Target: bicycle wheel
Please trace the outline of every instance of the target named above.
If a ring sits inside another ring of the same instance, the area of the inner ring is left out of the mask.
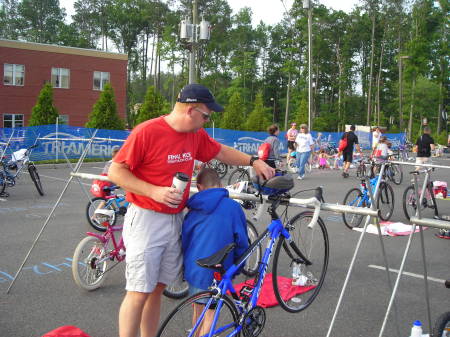
[[[287,226],[291,235],[292,242],[290,242],[283,237],[280,237],[275,252],[273,266],[272,270],[273,272],[272,278],[275,295],[279,303],[283,309],[289,312],[298,312],[305,309],[311,304],[318,294],[323,284],[328,264],[329,254],[329,244],[327,230],[320,216],[314,228],[308,227],[314,212],[306,211],[295,215],[289,222]],[[289,289],[287,296],[281,296],[283,292],[286,295],[286,288]],[[307,259],[311,264],[307,265],[304,260]]]
[[[215,293],[212,291],[206,291],[197,294],[187,299],[177,306],[167,317],[161,325],[157,333],[156,337],[168,337],[187,336],[191,333],[191,336],[206,336],[210,329],[210,324],[208,324],[208,318],[213,317],[217,310],[220,310],[214,330],[211,335],[216,336],[228,336],[238,325],[238,313],[234,304],[226,295],[222,296],[218,299],[213,298]],[[205,305],[209,308],[201,321],[195,317],[200,317],[202,312],[205,308]],[[192,331],[195,327],[196,331]],[[239,336],[238,332],[235,336]]]
[[[357,169],[356,174],[357,177],[361,178],[365,177],[366,173],[366,169],[365,165],[361,163],[362,164],[358,165]]]
[[[223,163],[218,160],[214,159],[209,162],[210,163],[210,167],[214,169],[218,174],[220,179],[221,179],[227,174],[228,170],[228,166],[224,163]]]
[[[444,313],[438,317],[435,323],[433,328],[433,332],[432,336],[437,337],[450,337],[450,311]]]
[[[2,196],[3,195],[7,185],[7,183],[4,172],[0,172],[0,196]]]
[[[106,245],[104,244],[96,237],[88,236],[83,239],[78,245],[75,250],[72,262],[72,273],[75,283],[81,288],[89,291],[94,290],[100,287],[104,281],[104,275],[107,270],[109,258],[104,259],[102,262],[98,263],[98,261],[103,259],[108,254]]]
[[[95,216],[95,211],[100,208],[110,209],[111,210],[115,210],[112,202],[108,202],[109,200],[101,197],[97,197],[90,200],[87,205],[86,210],[86,214],[88,222],[93,228],[99,231],[104,232],[106,231],[106,227],[102,224],[98,222]],[[110,223],[111,225],[115,225],[117,221],[117,215],[115,212]]]
[[[247,258],[246,264],[242,270],[243,274],[249,277],[255,276],[258,270],[258,267],[261,260],[261,250],[262,252],[261,246],[258,246],[248,259]],[[250,220],[246,220],[247,224],[248,240],[250,246],[258,237],[258,233],[255,227]]]
[[[417,206],[417,202],[415,194],[415,190],[414,185],[409,185],[405,190],[403,194],[403,209],[405,216],[410,221],[410,217],[415,215],[416,214]]]
[[[346,195],[343,202],[344,205],[352,206],[357,207],[366,207],[366,202],[363,197],[361,190],[357,188],[352,188],[354,189],[349,190]],[[343,213],[342,215],[344,223],[349,229],[360,227],[362,220],[365,216],[364,215],[349,213]]]
[[[382,182],[379,187],[380,191],[377,200],[377,207],[380,211],[380,219],[386,221],[390,219],[393,213],[394,209],[394,193],[392,187],[388,184],[386,182]]]
[[[171,285],[167,285],[163,292],[163,295],[169,298],[175,299],[179,299],[183,298],[187,296],[189,291],[189,286],[187,282],[183,279],[180,283],[179,281]]]
[[[28,166],[28,170],[31,178],[34,183],[37,190],[40,195],[43,196],[44,194],[44,193],[40,179],[39,175],[36,168],[34,164],[29,164]]]
[[[247,170],[242,168],[238,168],[238,169],[233,170],[229,176],[227,185],[232,185],[243,181],[247,181],[250,182],[250,176]]]
[[[392,164],[391,167],[391,173],[390,180],[395,183],[393,184],[399,185],[402,183],[403,177],[403,173],[400,165],[394,164]]]

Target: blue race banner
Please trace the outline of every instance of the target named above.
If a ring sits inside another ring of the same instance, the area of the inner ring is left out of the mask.
[[[32,152],[31,159],[35,161],[43,160],[64,159],[64,154],[69,158],[79,158],[88,144],[95,130],[87,128],[62,125],[48,125],[35,127],[9,128],[0,128],[0,142],[6,143],[12,135],[10,146],[6,154],[8,155],[22,148],[26,148],[34,144],[37,138],[39,146]],[[268,136],[267,132],[240,131],[214,128],[206,128],[207,133],[219,142],[249,154],[256,154],[258,148]],[[120,147],[131,131],[117,130],[108,130],[98,129],[95,140],[91,145],[87,154],[87,158],[110,158],[112,148]],[[316,151],[322,146],[330,145],[336,147],[343,133],[333,132],[320,132],[312,131],[311,133],[316,142]],[[371,133],[357,131],[359,142],[363,149],[371,149]],[[385,134],[393,145],[393,148],[397,148],[399,144],[404,143],[404,134]],[[286,132],[280,132],[279,137],[281,144],[281,153],[287,153]],[[0,145],[0,154],[4,146]]]

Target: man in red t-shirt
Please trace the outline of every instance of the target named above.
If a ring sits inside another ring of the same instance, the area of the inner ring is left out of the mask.
[[[268,179],[274,175],[274,170],[256,156],[251,156],[217,142],[208,136],[203,126],[211,117],[213,111],[224,111],[207,88],[198,84],[190,84],[182,88],[172,113],[142,123],[136,126],[113,161],[108,173],[109,179],[127,191],[127,198],[131,203],[125,218],[123,236],[127,252],[126,257],[126,295],[122,303],[119,314],[119,333],[120,337],[137,336],[140,327],[140,337],[154,337],[159,322],[161,298],[165,286],[174,282],[181,274],[182,260],[180,236],[183,217],[181,213],[189,196],[189,183],[184,193],[171,186],[173,177],[179,171],[191,177],[195,159],[206,162],[214,158],[231,165],[240,166],[252,166],[257,174]]]

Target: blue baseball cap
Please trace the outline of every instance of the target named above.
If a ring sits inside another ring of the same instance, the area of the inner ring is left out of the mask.
[[[210,110],[217,112],[221,112],[225,109],[216,102],[214,97],[208,88],[202,85],[198,84],[189,84],[183,87],[178,96],[177,102],[186,103],[202,103],[206,105]]]

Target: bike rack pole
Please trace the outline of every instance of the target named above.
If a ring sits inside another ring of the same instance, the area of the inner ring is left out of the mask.
[[[23,268],[36,244],[43,232],[50,220],[61,200],[72,180],[74,176],[70,176],[65,185],[61,193],[51,211],[44,223],[41,229],[35,239],[32,245],[20,266],[5,294],[9,294],[10,291],[19,275]],[[84,150],[78,161],[76,166],[74,167],[77,172],[81,167],[82,162],[86,156],[97,130],[96,130],[93,137],[90,140],[90,141]]]
[[[326,337],[330,337],[338,313],[349,281],[350,277],[352,273],[355,262],[362,242],[368,226],[371,220],[371,216],[368,216],[365,223],[363,232],[362,231],[358,241],[351,261],[346,276],[333,316],[331,321],[329,327]],[[384,171],[385,163],[382,163],[380,171],[380,179],[378,179],[375,189],[375,195],[369,192],[369,196],[371,201],[371,210],[376,211],[375,205],[375,201],[379,194],[379,187],[381,183],[381,178]],[[369,179],[368,189],[370,190],[371,188]]]

